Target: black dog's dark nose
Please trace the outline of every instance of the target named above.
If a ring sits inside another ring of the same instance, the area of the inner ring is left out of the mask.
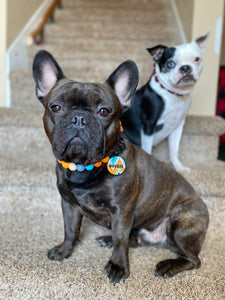
[[[191,66],[187,65],[183,65],[185,66],[181,66],[180,69],[181,73],[184,74],[190,74],[192,70]]]
[[[85,117],[84,116],[76,115],[72,118],[72,122],[76,125],[81,128],[85,127],[85,126],[87,123],[87,121]]]

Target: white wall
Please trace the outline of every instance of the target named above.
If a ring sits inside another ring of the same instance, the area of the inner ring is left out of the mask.
[[[192,104],[190,109],[189,114],[196,115],[203,115],[214,116],[215,114],[217,98],[218,78],[220,64],[221,48],[223,26],[224,8],[224,0],[218,0],[214,1],[210,0],[195,0],[194,3],[193,15],[192,30],[192,39],[210,30],[210,37],[207,43],[207,48],[206,52],[204,56],[204,65],[202,74],[199,81],[196,86],[192,94]]]
[[[6,53],[7,45],[6,47],[7,39],[6,23],[7,21],[7,0],[1,0],[0,3],[0,10],[1,14],[0,19],[0,106],[5,106],[6,102],[6,76],[5,78],[6,70]]]

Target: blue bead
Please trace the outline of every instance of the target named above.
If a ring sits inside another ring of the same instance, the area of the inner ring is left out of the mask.
[[[87,170],[90,171],[94,168],[94,165],[93,164],[89,164],[91,165],[85,166],[86,171]]]
[[[77,164],[77,171],[81,172],[85,170],[85,166],[83,165]]]

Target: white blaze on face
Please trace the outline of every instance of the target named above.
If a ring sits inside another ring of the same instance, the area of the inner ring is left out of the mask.
[[[177,49],[177,54],[178,58],[177,63],[177,74],[179,80],[180,73],[179,75],[179,71],[182,66],[186,66],[187,65],[191,67],[192,72],[191,72],[195,80],[197,81],[202,70],[203,63],[202,62],[202,58],[203,54],[200,48],[197,44],[192,42],[183,46],[178,46]]]

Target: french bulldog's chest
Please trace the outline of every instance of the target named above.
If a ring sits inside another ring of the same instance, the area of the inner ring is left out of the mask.
[[[164,109],[161,115],[156,124],[156,126],[161,129],[157,131],[156,131],[153,136],[153,145],[157,145],[159,143],[169,135],[174,129],[178,127],[185,118],[189,109],[191,103],[191,99],[190,95],[184,96],[179,96],[172,94],[165,90],[161,89],[160,92],[161,92],[160,96],[161,96],[164,102]]]
[[[86,191],[82,189],[73,189],[72,192],[75,200],[76,198],[76,203],[79,205],[82,210],[82,214],[87,217],[89,218],[96,223],[104,227],[111,228],[111,220],[110,213],[112,209],[111,204],[111,196],[101,190],[97,191],[92,190]]]

